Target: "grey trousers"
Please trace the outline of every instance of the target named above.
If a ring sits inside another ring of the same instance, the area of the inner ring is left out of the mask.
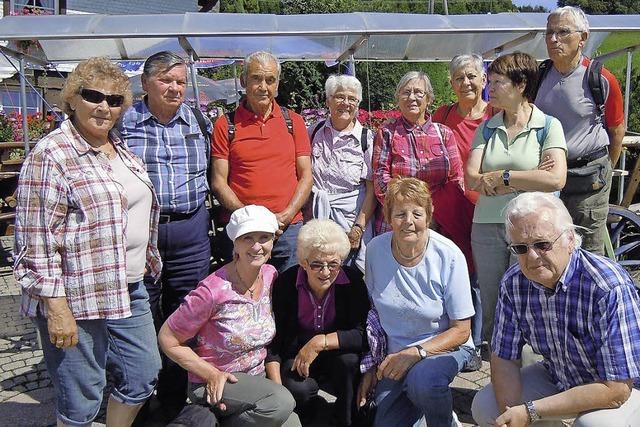
[[[640,390],[633,389],[629,398],[621,407],[614,409],[606,409],[590,411],[577,414],[568,414],[563,420],[574,419],[572,426],[577,427],[640,427]],[[521,369],[522,389],[522,401],[534,400],[556,394],[560,392],[552,382],[547,370],[539,362]],[[475,421],[482,427],[494,425],[494,421],[500,413],[498,409],[493,388],[490,383],[476,394],[472,403],[472,415]],[[532,425],[536,427],[561,427],[565,424],[561,418],[554,417],[542,419]]]
[[[583,236],[582,248],[591,252],[604,255],[604,243],[605,233],[608,233],[606,223],[609,207],[609,200],[612,178],[612,167],[608,155],[589,163],[586,165],[602,164],[604,167],[606,185],[598,191],[581,194],[567,194],[561,191],[560,198],[564,203],[573,219],[574,224],[586,228],[577,230]]]
[[[494,319],[500,283],[505,272],[509,266],[517,261],[508,248],[504,224],[480,223],[472,223],[471,242],[482,304],[482,339],[490,343],[494,325]]]
[[[254,376],[243,373],[234,373],[237,379],[237,383],[227,383],[224,388],[222,399],[227,408],[224,412],[220,411],[215,411],[221,426],[226,427],[246,427],[250,426],[269,427],[297,427],[301,425],[298,417],[294,412],[295,402],[289,391],[283,386],[261,376]],[[193,404],[208,405],[206,388],[205,384],[190,383],[188,395]]]

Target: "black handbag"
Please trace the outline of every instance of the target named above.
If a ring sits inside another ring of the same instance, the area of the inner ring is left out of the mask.
[[[567,170],[567,178],[565,186],[562,190],[563,193],[570,194],[582,194],[595,192],[600,190],[606,185],[605,174],[605,165],[597,163],[578,168],[572,168]]]
[[[371,398],[356,412],[352,421],[352,427],[372,427],[375,419],[377,408],[374,398]]]

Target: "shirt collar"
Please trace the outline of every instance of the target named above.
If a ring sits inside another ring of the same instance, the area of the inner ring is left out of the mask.
[[[545,128],[545,114],[538,108],[533,104],[529,104],[532,106],[532,110],[530,118],[527,124],[527,128],[531,129],[534,128]],[[487,127],[492,128],[504,127],[504,111],[501,110],[487,121]]]
[[[331,124],[330,118],[327,118],[324,124],[324,127],[329,129],[332,133],[333,137],[339,136],[344,137],[348,136],[352,136],[360,142],[360,139],[362,135],[362,126],[358,120],[356,119],[353,127],[348,131],[339,131],[334,128]]]
[[[578,270],[579,266],[580,251],[579,248],[575,248],[571,254],[568,264],[563,273],[560,277],[558,281],[558,285],[555,289],[561,288],[565,292],[566,292],[570,282],[575,275]]]
[[[263,119],[247,108],[246,104],[247,102],[245,98],[239,105],[236,110],[235,114],[238,118],[236,119],[239,121],[247,120],[256,121],[260,121]],[[274,99],[272,102],[272,110],[269,115],[264,121],[265,121],[272,117],[282,117],[282,112],[280,107]]]
[[[299,266],[296,278],[296,289],[304,288],[309,289],[308,280],[306,272],[301,266]],[[334,285],[346,285],[350,284],[350,280],[342,268],[341,268],[339,273],[334,282]]]
[[[143,99],[139,104],[139,108],[138,115],[136,122],[138,124],[140,124],[152,118],[152,117],[157,120],[148,107],[147,102],[147,95],[145,95]],[[189,108],[186,104],[182,103],[179,107],[176,113],[169,123],[177,119],[177,118],[181,118],[185,123],[189,123]]]
[[[432,123],[431,115],[427,113],[425,113],[426,122],[424,124],[420,125],[415,125],[409,122],[401,114],[400,118],[400,121],[406,130],[408,132],[418,128],[422,130],[422,131],[426,133]]]
[[[72,137],[70,142],[79,155],[83,155],[89,152],[99,152],[87,142],[77,130],[70,119],[66,119],[60,126],[64,134],[65,133],[71,133]],[[109,139],[113,144],[118,149],[122,141],[114,127],[109,132]]]

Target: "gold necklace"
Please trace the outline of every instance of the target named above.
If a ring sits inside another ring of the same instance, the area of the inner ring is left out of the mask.
[[[406,262],[410,262],[422,256],[425,252],[427,246],[428,240],[428,238],[425,244],[423,249],[418,254],[411,256],[407,256],[403,254],[399,246],[399,245],[395,239],[392,239],[393,242],[397,253],[402,260]]]
[[[247,286],[243,279],[239,273],[237,268],[237,264],[234,264],[234,269],[237,277],[240,282],[245,289],[243,293],[248,291],[250,294],[250,298],[253,299],[256,285],[256,283],[254,283],[252,287]],[[260,277],[260,273],[259,272],[258,277],[259,278]]]

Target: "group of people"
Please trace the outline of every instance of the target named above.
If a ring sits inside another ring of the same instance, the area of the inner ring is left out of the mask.
[[[128,426],[150,415],[141,409],[153,394],[168,418],[189,418],[184,409],[200,408],[198,425],[297,426],[317,415],[320,387],[336,395],[334,422],[342,427],[364,422],[362,407],[376,408],[373,426],[417,426],[424,418],[430,427],[458,425],[449,385],[460,370],[478,370],[485,345],[491,350],[492,382],[475,396],[472,415],[480,425],[521,426],[573,418],[578,426],[640,426],[640,300],[628,273],[602,255],[612,166],[617,162],[624,132],[620,88],[609,71],[601,70],[606,103],[600,108],[586,82],[591,67],[581,52],[589,34],[586,16],[576,7],[562,7],[549,14],[545,39],[552,64],[542,77],[535,59],[520,51],[497,57],[485,72],[481,56],[461,54],[450,63],[451,85],[458,101],[427,114],[435,96],[428,75],[413,71],[400,78],[394,97],[401,116],[374,133],[356,120],[363,88],[355,76],[329,76],[324,90],[330,117],[306,128],[302,117],[276,102],[281,65],[273,55],[259,51],[245,58],[241,82],[247,93],[236,110],[212,122],[184,102],[188,69],[182,57],[163,51],[146,59],[142,76],[145,98],[133,104],[128,80],[118,66],[103,58],[85,60],[69,75],[62,92],[62,108],[69,118],[37,144],[23,165],[17,195],[14,273],[23,290],[22,312],[33,319],[41,335],[45,360],[55,389],[58,426],[89,426],[100,409],[108,370],[114,382],[107,408],[107,426]],[[225,210],[225,233],[217,242],[230,260],[210,274],[209,212],[204,204],[210,189]],[[542,363],[519,367],[524,344],[542,356]],[[488,81],[489,103],[481,97]]]

